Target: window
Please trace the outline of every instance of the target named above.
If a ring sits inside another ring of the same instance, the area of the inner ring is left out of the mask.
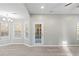
[[[9,34],[9,28],[8,23],[0,23],[0,36],[8,36]]]
[[[15,26],[15,36],[17,37],[21,37],[22,35],[22,30],[23,32],[22,28],[23,30],[22,25],[21,23],[16,23]]]

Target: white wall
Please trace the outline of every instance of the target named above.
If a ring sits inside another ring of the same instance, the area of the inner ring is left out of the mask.
[[[31,15],[31,22],[32,28],[30,29],[33,29],[33,25],[35,25],[32,23],[37,22],[43,22],[44,26],[44,45],[61,45],[63,41],[67,41],[68,43],[68,45],[78,45],[79,44],[79,40],[76,39],[76,24],[77,22],[75,21],[79,20],[79,15],[62,15],[58,14],[60,15]],[[31,36],[31,40],[35,40],[33,38],[33,30],[31,30],[32,32]]]

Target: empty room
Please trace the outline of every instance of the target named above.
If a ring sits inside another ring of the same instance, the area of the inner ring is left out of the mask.
[[[79,3],[0,3],[0,56],[79,56]]]

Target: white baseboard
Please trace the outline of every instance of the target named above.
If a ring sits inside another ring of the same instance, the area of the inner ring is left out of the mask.
[[[31,45],[23,43],[6,43],[8,44],[4,44],[0,45],[1,46],[6,46],[14,44],[24,44],[25,46],[32,47]]]
[[[24,44],[25,46],[32,47],[53,47],[56,46],[54,47],[58,46],[56,47],[60,46],[58,47],[67,46],[79,46],[79,45],[32,45],[24,43],[6,43],[8,44],[4,44],[0,45],[1,46],[5,46],[13,44]]]
[[[32,47],[57,47],[60,46],[58,47],[67,46],[79,46],[79,45],[32,45]]]
[[[0,45],[1,46],[6,46],[14,44],[25,44],[23,43],[6,43],[8,44],[4,44]]]

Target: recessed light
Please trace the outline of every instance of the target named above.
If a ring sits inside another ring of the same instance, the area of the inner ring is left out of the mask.
[[[44,9],[44,6],[41,6],[41,9]]]

